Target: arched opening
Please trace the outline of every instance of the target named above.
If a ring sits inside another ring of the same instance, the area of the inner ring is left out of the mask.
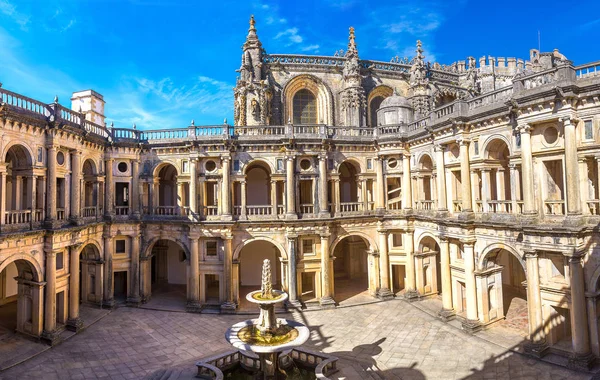
[[[381,105],[382,101],[383,103],[384,97],[382,96],[375,96],[371,101],[369,105],[370,121],[370,122],[369,126],[374,127],[378,126],[377,113],[377,111]]]
[[[293,124],[316,124],[318,119],[317,106],[317,101],[315,96],[310,90],[306,89],[301,89],[294,94],[293,101]]]
[[[512,212],[512,199],[510,181],[509,169],[508,165],[509,161],[509,149],[505,141],[501,139],[495,139],[487,144],[485,153],[486,163],[485,167],[480,171],[479,192],[480,198],[483,202],[482,211],[497,213],[505,213]]]
[[[417,250],[414,255],[416,263],[416,286],[419,293],[423,295],[434,294],[441,294],[442,290],[441,269],[441,263],[440,248],[436,240],[430,236],[424,236],[419,243]]]
[[[375,127],[380,124],[377,118],[377,111],[380,107],[384,99],[392,95],[394,91],[389,86],[381,85],[371,90],[368,96],[367,122],[370,127]]]
[[[236,214],[244,216],[269,215],[274,214],[273,205],[274,201],[272,192],[275,190],[271,185],[271,174],[268,166],[260,162],[256,162],[249,165],[245,171],[245,183],[238,182],[234,186],[234,198]]]
[[[187,299],[187,290],[189,262],[186,252],[182,246],[172,240],[162,239],[155,242],[151,249],[151,265],[150,278],[152,298],[151,304],[169,308],[181,309],[185,307]]]
[[[417,200],[416,205],[417,209],[430,210],[434,209],[434,205],[433,196],[435,192],[434,190],[433,171],[433,163],[431,157],[427,154],[420,157],[417,174],[417,194],[416,198]]]
[[[239,301],[240,309],[249,310],[255,310],[256,306],[247,302],[246,295],[252,291],[260,290],[261,284],[262,266],[265,259],[270,260],[272,281],[273,289],[283,290],[282,286],[285,280],[285,267],[281,259],[281,251],[272,243],[265,240],[254,240],[245,245],[241,250],[239,254]]]
[[[457,100],[457,95],[450,92],[442,91],[442,92],[437,93],[434,99],[435,104],[435,108],[441,107],[445,105],[449,104]]]
[[[369,243],[363,238],[359,236],[351,235],[338,242],[333,251],[334,261],[334,298],[338,303],[359,301],[364,298],[370,298],[369,293],[370,284],[369,281],[369,259],[368,254],[370,250]]]
[[[157,204],[158,206],[155,210],[155,214],[162,215],[174,215],[178,214],[178,206],[179,202],[177,190],[177,181],[178,173],[175,167],[170,164],[166,164],[158,171],[158,200]]]
[[[83,214],[84,218],[100,216],[102,213],[99,207],[99,199],[103,199],[100,193],[102,188],[99,184],[96,166],[93,160],[89,159],[86,159],[83,164],[82,170],[83,178],[83,192],[82,196]]]
[[[6,225],[17,224],[27,224],[33,222],[40,222],[42,218],[43,197],[42,184],[33,174],[32,159],[27,149],[21,145],[13,145],[8,150],[5,157],[6,171],[6,182],[3,190],[5,198],[5,215],[2,215]]]
[[[368,188],[367,180],[361,180],[359,176],[361,167],[349,161],[344,161],[339,168],[339,193],[340,211],[343,213],[362,211],[365,207],[366,200],[372,192]]]
[[[485,288],[481,290],[488,302],[484,302],[484,321],[506,318],[500,324],[525,336],[527,336],[529,328],[526,283],[526,275],[522,263],[514,254],[507,250],[498,248],[489,252],[485,257],[482,279],[481,283]]]
[[[82,250],[79,257],[80,264],[79,277],[79,284],[80,282],[79,292],[80,302],[83,303],[100,304],[102,300],[102,266],[100,253],[96,245],[92,244],[87,244]]]
[[[24,259],[17,259],[4,267],[0,274],[0,337],[2,340],[11,338],[16,332],[32,336],[39,337],[42,331],[42,316],[43,284],[39,282],[38,274],[36,268],[28,261]]]

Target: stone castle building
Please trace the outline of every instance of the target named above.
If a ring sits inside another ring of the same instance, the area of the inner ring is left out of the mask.
[[[570,365],[587,367],[600,353],[600,248],[600,63],[576,66],[557,50],[547,53],[531,49],[529,60],[485,57],[443,65],[426,61],[419,41],[414,59],[394,58],[390,63],[360,59],[352,27],[347,50],[328,57],[266,54],[251,18],[234,93],[234,124],[154,130],[125,129],[105,125],[105,101],[93,90],[74,92],[70,109],[57,102],[46,104],[0,87],[0,308],[19,333],[56,343],[62,329],[80,329],[80,303],[113,307],[117,301],[136,306],[149,302],[163,289],[179,289],[189,312],[234,312],[243,307],[245,294],[260,283],[260,265],[266,257],[274,263],[273,283],[288,292],[291,306],[331,307],[358,294],[370,298],[441,299],[440,318],[459,318],[467,331],[476,332],[511,318],[511,305],[520,304],[527,351],[538,356],[550,352],[568,357]]]

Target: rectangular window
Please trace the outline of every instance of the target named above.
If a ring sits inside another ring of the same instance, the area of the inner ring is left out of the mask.
[[[115,243],[115,253],[119,254],[120,253],[125,253],[126,249],[126,247],[125,240],[121,239],[122,240],[116,240]]]
[[[402,247],[403,242],[401,233],[393,233],[392,236],[392,246],[395,247]]]
[[[584,122],[585,138],[587,140],[591,140],[594,138],[593,131],[593,124],[592,120],[587,120]]]
[[[62,252],[58,252],[56,256],[56,270],[59,270],[64,268],[64,253]]]
[[[189,165],[188,161],[183,161],[182,164],[182,171],[185,173],[189,172]]]
[[[43,150],[40,146],[37,151],[37,161],[41,163],[43,162]]]
[[[367,168],[368,170],[372,170],[373,167],[372,163],[372,159],[367,159]]]
[[[234,159],[233,162],[233,170],[236,172],[240,171],[240,161],[238,159]]]
[[[284,171],[284,164],[283,159],[277,159],[277,171]]]
[[[217,241],[207,241],[206,244],[206,256],[209,257],[216,257],[217,255]]]
[[[475,140],[474,143],[474,153],[475,155],[479,155],[479,149],[478,140]]]
[[[333,159],[329,159],[327,160],[328,164],[328,170],[333,170],[334,168],[334,161]]]
[[[313,243],[313,239],[302,239],[302,253],[306,255],[307,254],[314,254]]]

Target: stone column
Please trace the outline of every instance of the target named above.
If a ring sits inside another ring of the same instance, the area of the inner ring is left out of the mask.
[[[295,199],[295,187],[294,178],[295,180],[294,171],[294,156],[287,156],[286,159],[286,208],[287,206],[286,214],[286,218],[290,218],[294,219],[297,218],[295,207],[296,200]]]
[[[230,182],[230,157],[226,156],[222,158],[222,191],[221,195],[222,205],[222,216],[226,219],[231,219],[231,205]]]
[[[366,178],[362,178],[360,184],[361,182],[361,197],[363,213],[369,211],[368,204],[367,185],[367,180]]]
[[[416,289],[415,270],[414,247],[414,229],[409,229],[406,233],[406,252],[405,263],[406,273],[405,292],[404,297],[410,300],[418,297],[419,295]]]
[[[193,220],[198,220],[197,193],[197,171],[196,166],[197,160],[191,158],[190,163],[190,183],[189,194],[190,218]]]
[[[380,271],[380,285],[378,291],[378,297],[382,299],[390,299],[394,297],[394,296],[390,289],[390,278],[389,255],[387,243],[388,241],[388,235],[386,230],[382,229],[378,229],[379,245],[379,257],[380,263],[379,267]]]
[[[271,185],[270,196],[271,200],[272,214],[275,218],[277,215],[277,211],[278,213],[277,206],[277,181],[273,180],[270,181]]]
[[[530,341],[525,345],[525,352],[535,356],[540,357],[544,355],[547,348],[545,336],[540,289],[539,262],[536,250],[524,250],[524,256],[526,261],[527,275],[527,299],[528,309],[529,331],[529,337]]]
[[[21,200],[22,188],[23,176],[19,175],[15,175],[13,179],[13,210],[21,210],[22,208],[22,198]]]
[[[587,315],[585,296],[585,279],[582,261],[583,257],[578,255],[569,258],[570,277],[571,287],[571,306],[570,315],[571,319],[572,347],[573,353],[569,358],[568,366],[572,368],[588,370],[593,362],[594,358],[590,350]]]
[[[183,183],[179,179],[176,184],[177,193],[176,194],[176,203],[177,209],[175,213],[177,215],[184,215],[183,191]]]
[[[321,243],[321,282],[322,292],[320,301],[320,305],[325,308],[335,307],[335,302],[331,295],[331,290],[330,286],[331,282],[329,242],[330,234],[323,234],[320,239]]]
[[[460,146],[460,158],[461,180],[462,202],[462,212],[471,212],[473,211],[472,207],[471,186],[469,154],[469,141],[465,139],[461,139],[457,141]]]
[[[447,237],[441,235],[440,240],[440,260],[441,268],[437,269],[441,271],[442,305],[442,309],[439,314],[442,320],[447,321],[455,316],[453,305],[452,292],[452,284],[451,277],[450,258],[449,241]]]
[[[28,188],[29,186],[28,193],[30,198],[31,210],[31,217],[30,221],[32,230],[33,228],[33,224],[36,222],[41,221],[37,219],[37,213],[36,211],[38,207],[37,202],[37,178],[34,174],[28,178]]]
[[[496,191],[497,199],[495,200],[501,200],[499,201],[505,200],[505,177],[506,173],[504,168],[498,168],[496,171]]]
[[[6,186],[6,179],[7,173],[5,172],[1,172],[0,175],[0,184],[1,188],[0,203],[0,226],[4,226],[6,222],[6,195],[7,191]]]
[[[461,327],[468,332],[473,333],[478,331],[481,327],[478,317],[477,298],[477,291],[475,273],[475,263],[474,248],[475,240],[468,239],[464,239],[460,241],[463,243],[464,251],[463,260],[464,258],[465,283],[467,299],[466,312],[466,318]]]
[[[226,300],[221,306],[221,312],[226,313],[234,313],[236,308],[236,304],[234,303],[233,292],[232,269],[233,262],[233,258],[232,243],[233,237],[230,235],[226,235],[221,239],[223,239],[224,249],[224,268],[225,296]]]
[[[132,162],[132,185],[130,201],[131,205],[131,211],[135,219],[140,217],[140,190],[139,161],[135,159]]]
[[[319,209],[319,217],[329,217],[330,215],[328,208],[328,200],[327,187],[328,183],[327,178],[327,156],[325,152],[319,156],[319,178],[318,187]]]
[[[245,179],[241,181],[240,182],[241,202],[241,206],[240,219],[243,220],[247,219],[247,196],[246,183]]]
[[[386,207],[385,202],[385,193],[386,189],[385,187],[383,170],[384,158],[380,156],[378,156],[375,161],[376,163],[376,180],[377,186],[376,205],[376,209],[377,213],[381,214],[385,212]]]
[[[48,171],[47,186],[47,203],[46,220],[50,222],[56,221],[57,217],[57,177],[56,179],[57,171],[57,165],[56,160],[57,148],[54,146],[50,146],[48,149],[47,162]]]
[[[141,303],[145,303],[149,301],[151,297],[151,257],[140,257],[140,265],[141,295]]]
[[[577,153],[577,144],[575,124],[571,123],[571,117],[564,117],[562,120],[564,128],[565,154],[566,183],[567,207],[567,215],[581,215],[581,204],[579,190],[579,175]]]
[[[518,174],[516,164],[509,164],[510,186],[510,194],[512,213],[519,213],[517,202],[518,195],[517,178]]]
[[[56,255],[61,250],[48,250],[46,253],[46,280],[44,320],[44,330],[42,334],[42,338],[47,344],[54,345],[59,342],[60,338],[59,332],[56,329]]]
[[[435,145],[436,159],[437,186],[438,207],[438,211],[448,211],[447,200],[446,185],[445,166],[444,157],[445,147],[442,145]]]
[[[114,216],[114,199],[113,168],[113,164],[114,160],[112,158],[105,160],[105,171],[106,175],[105,188],[104,196],[105,194],[105,215],[108,219],[112,219]]]
[[[334,210],[335,214],[339,214],[341,210],[341,206],[340,187],[340,178],[336,178],[332,180],[334,188],[333,187],[334,193]]]
[[[72,158],[71,163],[71,208],[71,220],[76,223],[80,223],[81,211],[81,159],[82,151],[73,151],[71,154]]]
[[[127,303],[133,306],[137,306],[141,303],[140,290],[140,254],[141,256],[140,247],[140,234],[136,233],[132,238],[131,261],[131,288],[130,295],[128,298]]]
[[[113,278],[113,252],[112,241],[109,231],[105,231],[103,236],[104,240],[104,294],[103,305],[110,308],[114,307],[115,301],[114,303]]]
[[[482,196],[483,212],[490,212],[490,207],[489,202],[491,199],[491,172],[489,168],[481,168],[482,184]]]
[[[519,127],[521,138],[521,148],[522,170],[522,183],[524,207],[523,214],[535,214],[536,212],[534,196],[533,162],[532,156],[531,137],[531,128],[527,123]]]
[[[402,177],[403,207],[405,209],[412,209],[412,196],[410,168],[410,162],[411,154],[404,154],[402,159],[403,171]]]
[[[200,299],[199,278],[199,238],[196,236],[190,237],[190,242],[191,246],[190,255],[190,269],[189,273],[190,277],[188,281],[190,290],[190,298],[187,303],[186,310],[189,312],[199,312],[201,309]]]
[[[67,321],[67,328],[72,331],[78,332],[83,327],[83,323],[79,316],[80,290],[80,273],[79,250],[79,245],[69,247],[69,256],[70,260],[69,269],[69,317]]]
[[[300,303],[298,299],[297,284],[297,268],[296,247],[297,235],[291,234],[287,234],[287,241],[289,260],[289,297],[288,299],[290,304],[295,307],[299,307]]]

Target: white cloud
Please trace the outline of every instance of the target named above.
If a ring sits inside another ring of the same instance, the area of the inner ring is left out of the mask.
[[[298,28],[293,27],[295,28],[289,28],[284,31],[278,33],[275,37],[275,39],[279,39],[283,37],[288,38],[286,39],[290,42],[285,46],[288,46],[292,44],[298,44],[303,42],[303,37],[298,34]]]
[[[312,45],[308,45],[300,48],[301,51],[304,52],[312,52],[316,53],[320,51],[319,50],[320,46],[318,44],[314,44]]]
[[[233,113],[233,85],[205,76],[199,76],[193,80],[191,85],[177,84],[169,77],[156,80],[145,78],[124,78],[122,86],[116,92],[104,97],[107,101],[107,112],[115,123],[119,126],[128,127],[134,123],[141,129],[181,128],[187,126],[192,118],[205,120],[209,119],[215,123],[219,123],[225,117]],[[184,115],[191,115],[188,120]]]
[[[7,0],[0,0],[0,12],[8,16],[13,19],[13,21],[19,25],[21,29],[26,31],[28,29],[28,25],[30,21],[30,16],[22,13],[18,11],[16,7]]]

